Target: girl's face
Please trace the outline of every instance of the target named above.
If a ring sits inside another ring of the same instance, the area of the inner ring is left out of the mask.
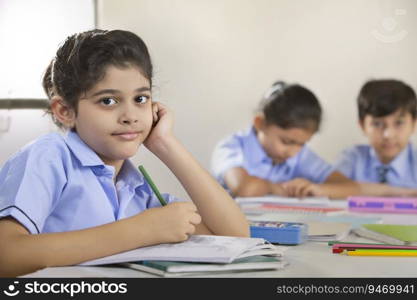
[[[257,138],[264,150],[274,163],[279,164],[296,155],[309,140],[310,140],[314,133],[310,130],[302,128],[294,128],[284,129],[275,125],[270,125],[266,123],[263,117],[259,117],[258,122],[255,118],[255,127],[257,131]]]
[[[104,78],[88,91],[78,104],[78,112],[73,121],[73,126],[82,140],[95,151],[105,164],[112,165],[116,165],[126,159],[136,154],[139,147],[149,134],[152,127],[153,119],[152,114],[151,91],[149,80],[142,75],[138,68],[132,66],[125,68],[119,68],[115,66],[108,66]]]

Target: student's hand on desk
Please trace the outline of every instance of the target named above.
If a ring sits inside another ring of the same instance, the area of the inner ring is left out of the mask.
[[[303,198],[304,197],[320,197],[328,195],[325,192],[322,184],[311,183],[310,185],[306,186],[301,190],[299,195],[297,197]]]
[[[271,194],[281,196],[288,196],[287,191],[284,189],[282,184],[280,183],[273,183],[271,182],[269,187],[270,191]]]
[[[154,244],[179,242],[187,240],[195,231],[196,227],[201,221],[201,217],[197,212],[196,206],[191,202],[175,202],[162,207],[148,209],[136,216],[141,216],[147,219],[145,225],[148,229],[155,239]]]
[[[310,181],[306,179],[302,178],[295,178],[295,179],[285,182],[281,184],[287,195],[287,196],[294,197],[303,197],[312,196],[311,193],[315,191],[313,186],[315,185]]]
[[[148,136],[144,142],[144,144],[150,151],[154,152],[158,147],[163,146],[164,141],[168,139],[173,137],[173,125],[174,121],[173,112],[164,105],[158,102],[152,103],[153,122],[153,126]]]

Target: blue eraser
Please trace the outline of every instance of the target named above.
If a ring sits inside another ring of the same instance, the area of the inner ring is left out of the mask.
[[[306,241],[308,236],[308,225],[303,223],[293,222],[264,221],[250,221],[250,229],[251,237],[263,238],[271,243],[281,244],[292,245],[300,244]]]

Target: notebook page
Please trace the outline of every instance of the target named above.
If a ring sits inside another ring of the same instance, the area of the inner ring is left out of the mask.
[[[193,235],[187,241],[179,243],[162,244],[153,246],[145,247],[97,259],[82,263],[81,265],[90,265],[107,264],[133,261],[150,260],[207,262],[228,263],[232,261],[242,253],[260,244],[264,244],[265,240],[258,238],[246,238],[222,236],[200,235]]]

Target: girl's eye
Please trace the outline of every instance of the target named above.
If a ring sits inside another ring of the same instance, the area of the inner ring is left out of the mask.
[[[372,121],[372,126],[376,128],[382,128],[383,127],[383,123],[378,121],[374,121],[373,123]]]
[[[115,99],[111,98],[104,98],[100,100],[100,103],[106,106],[111,106],[117,103],[117,101]]]
[[[399,120],[397,121],[396,122],[397,127],[398,126],[402,126],[405,122],[403,120]]]
[[[138,103],[142,104],[146,103],[149,99],[149,97],[147,96],[141,95],[143,96],[139,96],[135,98],[135,101]]]

